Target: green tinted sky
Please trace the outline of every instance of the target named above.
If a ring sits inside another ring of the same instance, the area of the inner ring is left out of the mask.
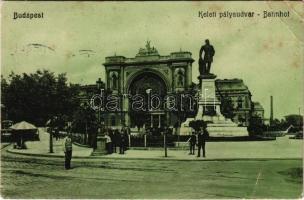
[[[224,3],[220,2],[129,2],[125,3],[109,2],[46,2],[3,2],[2,7],[2,75],[7,76],[12,70],[16,73],[29,72],[44,68],[56,72],[66,72],[70,82],[88,84],[94,83],[98,77],[104,78],[104,70],[102,66],[105,57],[116,54],[134,58],[140,47],[144,47],[146,40],[151,40],[151,44],[156,47],[161,55],[166,55],[173,51],[186,50],[193,53],[193,58],[197,60],[199,49],[204,39],[209,38],[214,46],[216,51],[212,70],[220,79],[229,78],[242,78],[252,92],[254,101],[260,101],[266,110],[265,116],[269,117],[269,96],[273,94],[275,105],[275,117],[281,117],[290,113],[297,113],[303,99],[302,91],[303,65],[303,2],[228,2]],[[251,19],[201,19],[197,17],[200,10],[205,11],[252,11],[261,13],[265,10],[289,10],[291,17],[287,19],[263,19],[259,17]],[[44,12],[44,19],[27,19],[13,20],[13,12]],[[41,43],[54,49],[55,51],[27,46],[31,43]],[[88,57],[78,52],[84,49],[95,50],[95,54]],[[193,75],[195,83],[198,74],[197,61],[193,65]]]

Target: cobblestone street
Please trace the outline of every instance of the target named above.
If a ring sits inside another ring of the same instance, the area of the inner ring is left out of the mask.
[[[63,158],[34,157],[11,154],[6,152],[5,148],[1,150],[2,158],[1,166],[2,172],[2,178],[1,193],[3,197],[8,198],[247,198],[262,198],[291,197],[295,198],[300,196],[302,187],[301,176],[301,160],[297,159],[293,160],[260,160],[244,161],[240,160],[230,161],[185,161],[163,160],[103,159],[76,159],[72,160],[72,170],[64,170]]]

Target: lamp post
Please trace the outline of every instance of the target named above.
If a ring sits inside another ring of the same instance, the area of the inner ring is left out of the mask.
[[[150,89],[146,89],[146,92],[148,96],[147,106],[148,104],[147,108],[148,106],[148,112],[149,110],[150,105],[149,107],[150,102],[148,101],[150,101],[150,97],[151,91],[153,89],[148,88]],[[151,121],[150,126],[152,129],[153,125],[153,116],[151,111]]]
[[[99,78],[96,82],[97,87],[98,91],[99,92],[104,85],[104,84],[101,80],[101,78]],[[99,106],[98,111],[98,126],[102,125],[101,124],[101,106]]]
[[[57,124],[58,121],[57,116],[55,116],[51,119],[50,119],[49,123],[46,124],[50,125],[49,132],[50,136],[49,134],[49,153],[54,153],[53,148],[53,133],[55,130],[55,128],[59,128],[57,126],[58,122]]]
[[[164,137],[164,145],[165,157],[167,157],[167,132],[168,130],[166,126],[164,128],[164,133],[163,131]]]
[[[53,130],[53,127],[52,129],[51,127],[50,131],[49,135],[50,133],[49,138],[49,153],[54,153],[53,148],[53,132],[52,134]]]
[[[103,155],[107,153],[106,150],[106,139],[104,134],[102,130],[101,115],[101,111],[102,107],[100,103],[100,106],[98,108],[98,133],[94,135],[96,135],[95,142],[96,140],[96,147],[93,152],[92,155]],[[102,82],[100,78],[96,81],[96,85],[99,92],[104,86],[104,83]]]

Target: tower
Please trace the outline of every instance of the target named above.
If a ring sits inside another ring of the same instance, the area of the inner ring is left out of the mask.
[[[272,124],[273,120],[273,96],[270,96],[270,117],[269,121],[270,125]]]

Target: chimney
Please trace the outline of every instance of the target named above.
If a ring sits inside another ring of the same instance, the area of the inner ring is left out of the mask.
[[[270,126],[272,124],[273,120],[273,96],[270,96],[270,120],[269,118],[270,122]]]

